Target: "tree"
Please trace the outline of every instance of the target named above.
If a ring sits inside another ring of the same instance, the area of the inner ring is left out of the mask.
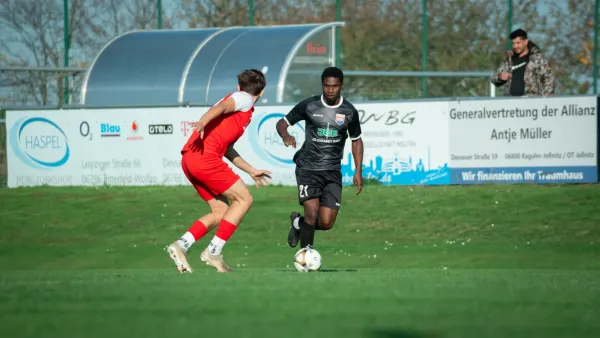
[[[226,27],[240,25],[244,26],[248,24],[248,12],[247,1],[243,0],[181,0],[180,6],[175,15],[177,19],[181,21],[188,28]]]
[[[0,27],[7,38],[2,40],[0,47],[0,55],[7,55],[0,59],[0,65],[11,66],[58,68],[64,66],[64,13],[62,0],[4,0],[3,9],[0,13]],[[79,67],[87,67],[105,44],[117,35],[131,30],[156,28],[157,9],[155,0],[133,0],[124,2],[116,0],[69,0],[69,29],[68,40],[70,48],[70,66]],[[10,97],[7,101],[16,104],[55,105],[64,102],[64,73],[34,72],[4,72],[0,78],[0,86],[9,87]],[[82,73],[72,78],[72,95],[77,97],[83,78]],[[171,18],[164,15],[163,26],[167,28],[171,27]]]
[[[562,95],[585,94],[592,93],[593,73],[593,64],[599,60],[593,60],[594,8],[594,0],[571,0],[567,1],[555,0],[549,6],[551,19],[544,31],[544,42],[546,46],[547,54],[551,60],[557,80],[557,92]]]
[[[455,0],[451,1],[427,1],[427,71],[494,71],[505,56],[507,43],[508,9],[506,0]],[[343,2],[342,18],[347,24],[341,31],[342,49],[342,68],[346,70],[421,71],[421,0],[356,0]],[[514,1],[513,27],[527,30],[549,60],[557,77],[557,93],[562,94],[589,93],[593,66],[593,0],[532,0]],[[0,65],[59,67],[63,66],[63,13],[62,0],[2,0],[3,8],[0,14]],[[156,0],[69,0],[69,41],[71,49],[70,62],[72,66],[88,67],[104,45],[114,37],[133,29],[156,29]],[[175,6],[163,7],[163,28],[197,28],[243,26],[248,25],[248,2],[244,0],[176,0]],[[277,25],[331,22],[335,20],[335,0],[255,0],[254,21],[256,25]],[[12,103],[45,105],[62,102],[63,85],[62,74],[22,72],[0,74],[0,86],[11,86],[19,89],[0,92],[2,99]],[[347,77],[344,93],[356,100],[416,98],[422,95],[420,78],[366,77]],[[428,97],[487,96],[490,84],[488,78],[428,78]],[[79,88],[82,75],[74,79],[75,93]]]
[[[343,2],[342,18],[347,24],[341,31],[342,47],[342,66],[346,70],[421,71],[421,40],[422,12],[421,1],[407,0],[385,1],[356,0]],[[427,11],[427,71],[491,71],[497,67],[505,52],[507,29],[507,8],[505,0],[486,1],[482,0],[458,0],[454,1],[429,1]],[[335,0],[310,1],[256,0],[256,21],[260,24],[289,24],[333,21],[335,17]],[[391,77],[348,77],[345,86],[345,92],[356,99],[370,99],[414,98],[421,96],[421,78]],[[437,97],[487,95],[490,85],[487,78],[428,78],[428,96]],[[536,15],[538,0],[515,5],[516,21],[523,17]],[[536,20],[532,25],[544,24],[544,20]]]
[[[62,1],[4,0],[4,8],[0,15],[0,26],[7,38],[2,40],[0,47],[0,54],[7,56],[0,60],[1,64],[10,66],[63,67],[64,57],[64,39],[63,10]],[[63,92],[64,85],[63,74],[42,72],[16,72],[3,75],[2,80],[5,86],[10,86],[14,88],[11,94],[15,103],[24,104],[34,103],[40,105],[56,104],[63,101]],[[94,27],[86,14],[85,9],[90,0],[70,0],[69,19],[70,33],[68,37],[69,44],[74,47],[74,61],[79,55],[77,48],[86,43],[90,32]]]

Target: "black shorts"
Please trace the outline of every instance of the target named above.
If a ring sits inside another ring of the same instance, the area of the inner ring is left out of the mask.
[[[305,170],[296,168],[296,179],[298,190],[299,203],[302,205],[304,201],[315,199],[319,198],[321,206],[327,207],[336,210],[340,209],[342,193],[342,175],[340,170]]]

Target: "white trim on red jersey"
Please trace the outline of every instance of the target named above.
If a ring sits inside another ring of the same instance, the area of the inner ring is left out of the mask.
[[[229,97],[234,99],[235,105],[235,111],[246,112],[250,110],[254,105],[254,101],[253,97],[249,93],[240,91],[234,93]]]
[[[252,96],[247,92],[239,91],[240,92],[235,92],[224,97],[216,103],[214,104],[215,106],[221,102],[230,98],[234,100],[235,107],[234,108],[234,112],[248,112],[253,108],[254,104],[254,100]]]

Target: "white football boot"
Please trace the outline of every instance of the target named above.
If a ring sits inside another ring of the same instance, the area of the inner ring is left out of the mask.
[[[192,273],[193,271],[187,259],[187,253],[176,240],[175,242],[168,246],[167,250],[171,259],[173,260],[176,265],[178,271],[182,273]]]
[[[222,255],[213,255],[209,254],[208,249],[207,247],[201,254],[200,257],[202,261],[206,263],[206,264],[214,267],[219,272],[225,273],[230,272],[233,270],[224,262],[223,257]]]

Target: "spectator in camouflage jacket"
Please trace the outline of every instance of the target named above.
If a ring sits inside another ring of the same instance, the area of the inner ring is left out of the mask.
[[[527,34],[523,29],[519,29],[511,33],[510,37],[513,43],[513,49],[508,51],[505,59],[496,72],[491,75],[490,79],[493,84],[498,87],[504,85],[504,96],[549,96],[554,94],[555,88],[555,78],[547,60],[543,55],[537,45],[527,39]]]

